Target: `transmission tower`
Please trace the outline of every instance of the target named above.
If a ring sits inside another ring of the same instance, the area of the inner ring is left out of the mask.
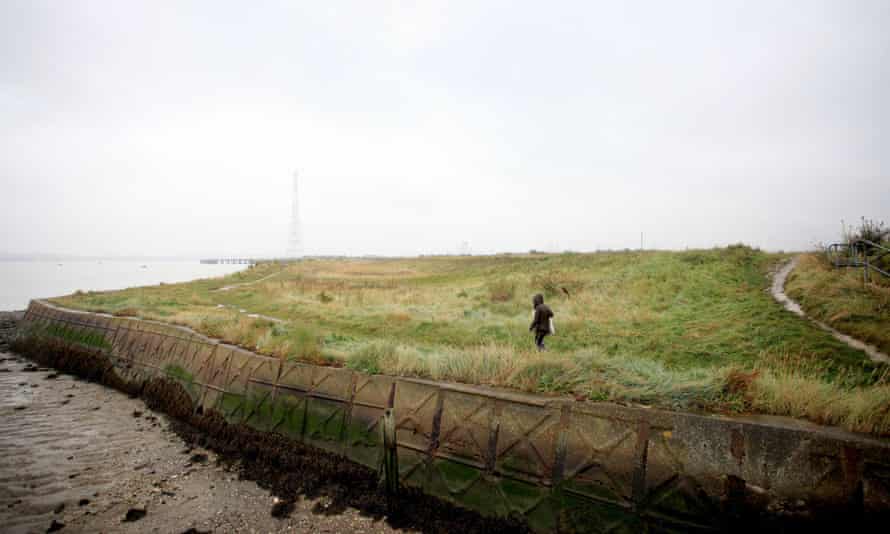
[[[302,231],[299,212],[298,176],[298,172],[294,172],[293,179],[293,192],[291,218],[289,232],[286,257],[291,258],[299,258],[303,256],[303,250]]]

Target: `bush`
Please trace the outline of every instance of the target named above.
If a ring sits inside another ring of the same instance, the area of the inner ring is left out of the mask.
[[[300,359],[312,363],[324,364],[328,360],[322,356],[322,346],[320,340],[313,332],[305,328],[297,327],[291,335],[291,344],[294,355]]]
[[[703,251],[688,251],[683,253],[679,257],[680,261],[692,265],[703,265],[713,263],[718,260],[714,254],[709,254]]]
[[[863,240],[870,241],[874,243],[880,243],[885,240],[890,239],[890,229],[885,226],[884,222],[871,219],[867,219],[863,216],[860,221],[859,227],[855,230],[844,228],[844,241],[848,243],[852,243],[858,240]]]
[[[197,326],[198,331],[210,337],[217,338],[222,338],[224,329],[229,320],[219,317],[203,316],[200,320]]]
[[[728,246],[720,251],[723,257],[739,266],[746,267],[753,265],[758,257],[760,250],[741,243],[732,245]]]
[[[488,284],[489,299],[493,302],[506,302],[510,301],[515,297],[516,287],[514,282],[507,280],[498,280]]]
[[[384,372],[396,358],[396,346],[389,343],[381,342],[367,345],[350,355],[346,363],[346,366],[357,371],[369,374],[380,374]]]
[[[552,272],[546,272],[533,275],[531,279],[531,284],[533,288],[539,288],[547,297],[560,296],[560,295],[569,297],[579,292],[584,288],[584,281],[572,274],[558,271]]]
[[[878,221],[862,217],[858,229],[844,227],[844,241],[849,244],[862,240],[877,244],[882,244],[886,247],[890,246],[890,228],[886,227],[883,221]],[[869,245],[865,245],[859,250],[867,255],[873,255],[880,257],[871,259],[873,265],[884,270],[890,269],[890,255],[881,257],[880,256],[881,250],[876,247]],[[886,285],[886,279],[878,279]]]

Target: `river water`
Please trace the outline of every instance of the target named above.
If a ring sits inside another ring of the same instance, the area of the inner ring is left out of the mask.
[[[0,311],[25,309],[31,299],[61,296],[78,291],[123,289],[129,287],[181,282],[202,278],[222,276],[244,269],[245,265],[206,265],[196,261],[174,261],[88,261],[66,261],[54,262],[32,261],[0,261]]]

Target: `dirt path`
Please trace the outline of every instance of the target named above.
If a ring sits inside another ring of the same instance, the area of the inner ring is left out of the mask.
[[[222,304],[218,304],[216,308],[226,309],[230,309],[238,312],[245,315],[247,317],[257,319],[261,319],[276,323],[282,324],[286,322],[279,318],[274,317],[257,313],[253,313],[248,310],[235,306]]]
[[[842,342],[855,349],[865,352],[873,361],[886,363],[890,363],[890,356],[883,353],[873,346],[851,337],[814,318],[807,316],[799,304],[786,295],[784,291],[784,286],[788,276],[798,264],[799,257],[795,257],[784,265],[774,276],[771,291],[773,297],[789,311],[809,320]]]
[[[112,389],[39,367],[15,355],[0,352],[0,531],[12,533],[46,532],[53,527],[63,532],[382,532],[398,532],[384,520],[369,517],[350,507],[328,511],[328,497],[297,499],[278,519],[271,514],[278,501],[274,495],[254,482],[240,479],[238,466],[219,461],[214,451],[189,446],[174,430],[174,424],[164,415],[148,410],[142,400],[131,398]]]
[[[284,270],[281,270],[254,281],[241,283],[223,287],[215,290],[217,292],[224,292],[232,290],[237,288],[244,287],[256,284],[270,279],[274,277],[279,275]]]
[[[274,317],[251,312],[249,311],[232,305],[218,304],[216,307],[233,309],[251,318],[262,319],[272,322],[279,323],[284,323],[284,320]],[[283,270],[276,272],[254,281],[241,283],[223,287],[216,290],[213,292],[226,292],[238,288],[250,286],[270,279],[281,274]]]

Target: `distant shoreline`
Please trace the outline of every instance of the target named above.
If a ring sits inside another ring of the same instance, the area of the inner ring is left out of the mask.
[[[203,265],[197,260],[96,259],[90,260],[79,258],[66,260],[37,259],[12,261],[0,261],[0,310],[20,310],[26,308],[31,299],[57,297],[77,292],[121,290],[125,288],[155,286],[161,283],[181,283],[203,278],[219,276],[242,270],[246,265],[223,265],[219,266]]]
[[[199,257],[190,258],[176,257],[144,257],[112,256],[63,256],[41,255],[26,256],[8,255],[0,255],[0,262],[63,262],[61,261],[76,262],[109,261],[136,262],[196,262],[201,261]]]

